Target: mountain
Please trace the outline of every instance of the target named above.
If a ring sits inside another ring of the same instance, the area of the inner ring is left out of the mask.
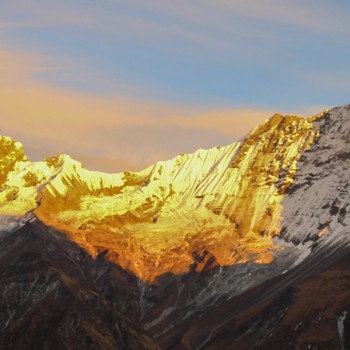
[[[78,349],[157,349],[339,349],[349,348],[350,304],[348,242],[349,219],[350,131],[350,105],[345,105],[306,119],[276,114],[242,140],[229,145],[178,156],[168,161],[161,161],[140,172],[111,174],[89,171],[66,154],[32,163],[26,157],[22,145],[7,137],[0,137],[0,233],[1,248],[0,326],[3,330],[0,342],[4,348],[47,349],[52,347]]]

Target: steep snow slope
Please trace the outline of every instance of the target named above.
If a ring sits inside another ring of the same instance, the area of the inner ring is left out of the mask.
[[[186,275],[175,279],[176,283],[170,278],[161,283],[167,286],[167,294],[171,289],[176,296],[172,303],[166,302],[159,306],[166,294],[159,288],[152,288],[144,292],[145,327],[166,349],[170,344],[189,349],[215,348],[220,343],[221,337],[230,339],[232,344],[241,344],[240,335],[245,334],[246,339],[251,339],[251,333],[258,331],[262,339],[256,339],[256,344],[262,344],[266,341],[269,318],[258,314],[246,324],[247,329],[236,328],[230,336],[228,329],[235,327],[239,316],[245,323],[247,310],[267,301],[283,290],[287,291],[290,286],[326,268],[347,253],[350,240],[349,232],[350,222],[349,216],[350,200],[349,182],[350,176],[350,105],[328,111],[315,119],[313,127],[318,136],[303,153],[295,165],[296,171],[292,185],[286,188],[281,203],[281,232],[273,238],[274,244],[282,249],[273,251],[273,259],[270,263],[257,265],[253,260],[225,267],[219,266],[212,256],[201,256],[198,262],[199,267]],[[331,314],[333,318],[339,308],[347,309],[347,305],[337,304],[336,309],[332,309],[337,291],[342,294],[349,286],[343,278],[341,283],[333,282],[337,288],[328,298],[325,294],[322,299],[328,309],[326,313]],[[283,299],[280,303],[281,307],[274,317],[278,320],[287,313],[288,307],[294,302]],[[292,327],[306,328],[302,314],[298,311],[299,321]],[[308,314],[306,309],[304,317],[321,322],[314,314]],[[324,290],[331,290],[332,281],[329,277]],[[298,334],[290,331],[289,337],[291,342]],[[255,286],[257,294],[249,295]],[[311,340],[305,339],[303,344],[310,344]],[[341,271],[332,274],[334,279]],[[332,339],[332,344],[337,343],[338,339]],[[279,348],[279,344],[274,344],[274,348]],[[317,290],[317,286],[312,286],[313,290]],[[327,328],[327,319],[323,323]],[[318,337],[311,335],[314,341]]]
[[[315,127],[321,131],[318,138],[306,153],[302,156],[298,165],[299,170],[293,184],[289,189],[283,203],[284,209],[283,213],[284,221],[283,237],[295,243],[317,240],[324,236],[324,240],[331,239],[332,244],[338,240],[347,239],[349,221],[350,197],[350,105],[344,107],[336,108],[326,114],[320,119],[315,122]]]
[[[208,150],[199,150],[191,154],[179,156],[171,160],[159,162],[139,173],[123,173],[111,175],[88,171],[78,162],[65,155],[32,164],[17,156],[10,168],[5,183],[7,191],[2,198],[4,205],[0,211],[7,214],[19,214],[35,209],[35,213],[43,222],[72,233],[79,242],[89,247],[91,251],[101,246],[114,249],[120,258],[118,263],[135,273],[147,282],[166,272],[185,273],[193,262],[193,251],[207,249],[222,266],[251,260],[262,263],[270,262],[272,258],[270,251],[274,247],[271,237],[279,233],[284,192],[293,181],[297,162],[302,152],[310,147],[317,134],[317,129],[313,128],[314,118],[306,119],[291,116],[283,117],[277,114],[256,129],[244,140],[225,147],[219,147]],[[182,259],[176,264],[172,263],[179,255]],[[18,152],[22,155],[22,150],[17,143]]]

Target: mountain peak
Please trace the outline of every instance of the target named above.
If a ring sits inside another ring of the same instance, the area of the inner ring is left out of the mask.
[[[13,140],[9,137],[3,136],[0,135],[0,160],[1,158],[0,167],[0,188],[6,180],[8,173],[14,169],[16,162],[21,161],[26,161],[27,159],[24,153],[22,144]]]
[[[7,201],[0,211],[19,215],[31,210],[44,222],[71,233],[80,244],[87,245],[94,255],[94,246],[101,246],[108,236],[109,248],[116,251],[123,267],[131,270],[145,280],[153,280],[165,271],[177,274],[186,271],[193,261],[192,252],[205,242],[212,247],[208,250],[221,266],[251,260],[264,263],[272,260],[271,250],[275,246],[270,238],[279,233],[281,224],[282,201],[286,190],[293,182],[299,157],[310,146],[317,135],[312,120],[276,114],[241,141],[223,147],[206,150],[200,149],[193,153],[178,156],[168,161],[159,162],[140,172],[131,173],[105,174],[86,170],[81,164],[65,154],[34,163],[19,161],[8,177],[7,188],[15,193],[11,202]],[[183,257],[182,262],[176,265],[170,263],[181,252]],[[131,252],[124,249],[133,242]],[[244,249],[239,248],[241,240],[245,242]],[[95,233],[104,232],[103,239]]]
[[[1,235],[3,251],[3,276],[11,293],[5,295],[3,304],[9,311],[3,323],[13,326],[20,324],[18,317],[27,313],[29,305],[42,305],[30,295],[45,295],[49,305],[56,305],[57,285],[70,289],[74,280],[73,294],[77,301],[82,297],[98,297],[102,304],[123,309],[165,348],[181,346],[205,349],[221,347],[254,348],[278,348],[286,334],[288,347],[293,348],[297,343],[306,349],[313,345],[336,348],[338,343],[336,324],[344,339],[348,308],[349,290],[344,273],[348,267],[350,191],[350,105],[333,109],[308,118],[276,114],[240,141],[227,146],[180,155],[167,161],[160,161],[142,171],[111,174],[89,171],[66,154],[32,163],[23,156],[20,145],[9,139],[4,139],[2,166],[4,178],[0,193],[0,230],[12,234]],[[316,335],[314,325],[330,331],[325,342]],[[23,271],[26,267],[30,271],[26,276],[26,297],[22,298]],[[15,283],[11,273],[15,273],[22,284]],[[322,299],[314,297],[322,286]],[[78,307],[79,311],[92,308],[84,301],[84,308]],[[16,305],[16,314],[6,305]],[[76,323],[69,319],[68,326]],[[21,299],[14,302],[13,295]]]

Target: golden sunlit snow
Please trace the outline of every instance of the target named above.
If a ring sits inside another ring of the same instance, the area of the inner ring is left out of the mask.
[[[122,267],[132,271],[145,280],[152,281],[164,272],[184,273],[193,262],[192,252],[207,250],[221,266],[251,260],[261,263],[269,263],[272,258],[269,250],[276,249],[270,239],[280,231],[283,194],[292,183],[301,152],[308,149],[317,136],[317,131],[313,127],[314,118],[305,119],[292,116],[283,117],[277,114],[256,129],[243,142],[237,142],[225,147],[218,147],[182,155],[168,161],[161,161],[140,172],[130,173],[106,174],[85,170],[81,164],[65,154],[39,162],[30,163],[25,156],[22,145],[6,137],[0,137],[0,196],[0,214],[21,216],[30,211],[45,223],[65,231],[94,255],[108,248]]]

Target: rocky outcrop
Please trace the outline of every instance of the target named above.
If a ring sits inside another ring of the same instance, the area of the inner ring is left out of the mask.
[[[6,181],[7,181],[8,175],[14,169],[17,162],[26,161],[26,156],[24,155],[24,151],[22,145],[18,142],[15,141],[8,137],[0,136],[0,157],[1,161],[0,166],[0,186],[3,186]]]

